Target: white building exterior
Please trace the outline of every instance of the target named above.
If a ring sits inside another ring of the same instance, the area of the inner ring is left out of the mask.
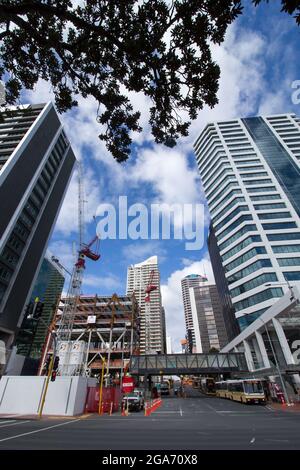
[[[167,354],[171,354],[173,353],[172,342],[172,338],[169,336],[167,336],[166,339],[166,352]]]
[[[192,309],[191,299],[190,292],[190,288],[194,287],[198,287],[202,279],[205,279],[201,275],[197,274],[191,274],[182,279],[181,282],[182,296],[184,309],[184,313],[186,329],[186,336],[189,343],[189,335],[191,338],[192,342],[192,349],[190,346],[188,343],[188,348],[193,350],[189,352],[196,352],[196,339],[195,326]],[[197,325],[197,331],[199,329]]]
[[[295,286],[300,280],[300,138],[300,119],[291,114],[239,119],[221,122],[209,123],[202,132],[194,145],[198,165],[219,247],[221,257],[237,318],[241,329],[245,328],[268,308],[288,290],[288,283]]]
[[[162,306],[160,284],[160,273],[158,267],[158,260],[157,256],[153,256],[142,262],[128,267],[127,274],[127,296],[134,292],[141,311],[140,336],[140,350],[141,354],[145,354],[145,289],[149,283],[152,271],[154,271],[153,284],[158,287],[150,293],[150,324],[150,350],[157,352],[164,352],[162,310]]]
[[[221,350],[221,352],[244,352],[249,370],[262,378],[268,376],[275,380],[281,385],[279,378],[278,369],[279,368],[286,383],[289,395],[295,395],[299,401],[300,387],[299,371],[300,366],[300,291],[298,287],[291,287],[286,294],[277,301],[239,335]]]

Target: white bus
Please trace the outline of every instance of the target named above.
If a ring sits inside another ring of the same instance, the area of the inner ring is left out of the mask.
[[[232,380],[216,382],[216,397],[227,398],[231,400],[249,404],[250,403],[257,403],[266,404],[266,399],[263,387],[261,380],[253,379],[242,379],[238,380]]]

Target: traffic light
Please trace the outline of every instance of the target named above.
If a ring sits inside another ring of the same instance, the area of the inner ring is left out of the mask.
[[[43,311],[44,305],[44,303],[42,302],[37,302],[35,305],[33,316],[33,318],[37,319],[41,317]]]
[[[28,318],[32,316],[34,308],[34,304],[35,303],[31,302],[28,304],[27,305],[25,309],[25,314],[24,318]]]
[[[53,370],[57,371],[59,363],[59,356],[56,356],[54,360],[53,369]]]
[[[57,374],[57,371],[53,370],[51,374],[51,381],[54,382],[56,378]]]
[[[45,372],[46,376],[48,374],[51,361],[51,356],[48,356],[45,363]]]
[[[51,375],[51,380],[53,383],[56,379],[58,369],[59,361],[59,356],[55,356],[54,360],[53,367]]]

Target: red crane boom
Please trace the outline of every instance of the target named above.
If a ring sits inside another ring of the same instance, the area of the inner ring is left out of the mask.
[[[150,302],[150,296],[151,292],[157,289],[157,285],[156,287],[153,283],[154,274],[154,270],[152,270],[150,274],[150,277],[149,282],[145,290],[146,295],[145,298],[145,302]]]

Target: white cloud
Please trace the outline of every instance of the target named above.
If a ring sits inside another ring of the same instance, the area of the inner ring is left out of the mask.
[[[134,264],[139,263],[143,261],[154,254],[158,256],[159,263],[161,264],[166,259],[167,250],[160,245],[161,241],[146,241],[143,243],[137,242],[125,246],[122,251],[122,258],[130,264]]]
[[[235,23],[228,28],[224,42],[220,45],[211,45],[213,59],[217,62],[221,70],[218,95],[219,103],[212,109],[207,106],[200,112],[197,119],[192,122],[188,136],[179,142],[179,147],[190,148],[192,151],[192,144],[196,139],[206,124],[211,121],[224,120],[248,115],[255,112],[258,99],[264,91],[266,85],[264,76],[265,72],[265,63],[264,58],[268,45],[264,37],[254,31],[242,30]]]
[[[165,308],[166,316],[167,334],[172,337],[173,346],[173,350],[180,350],[180,340],[184,338],[186,333],[181,287],[181,280],[186,276],[190,274],[199,274],[206,275],[210,281],[214,280],[211,264],[207,255],[199,261],[192,262],[190,265],[175,271],[169,277],[166,284],[161,284],[162,299],[162,303]]]
[[[72,242],[67,242],[63,239],[57,240],[50,243],[49,249],[50,253],[56,257],[63,266],[66,269],[71,272],[77,255],[75,248],[75,246],[73,250],[73,246]]]
[[[168,149],[162,146],[156,145],[149,149],[142,149],[136,164],[133,168],[131,174],[131,178],[137,182],[151,183],[154,191],[157,195],[157,202],[161,202],[169,204],[184,203],[193,203],[200,200],[200,196],[199,177],[195,169],[189,167],[188,162],[184,153],[175,149]]]

